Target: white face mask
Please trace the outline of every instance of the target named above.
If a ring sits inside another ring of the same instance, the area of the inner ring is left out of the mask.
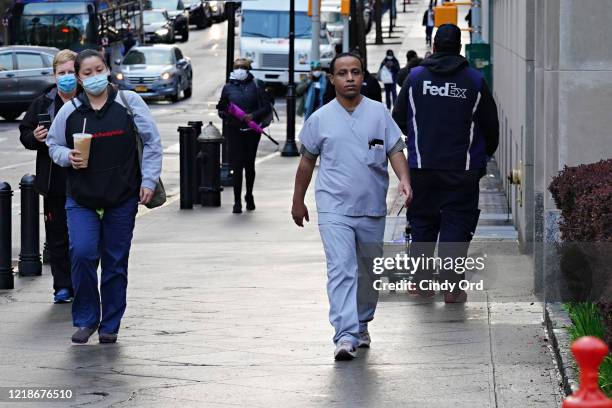
[[[320,71],[316,70],[318,71],[313,71],[312,74],[315,78],[319,78],[321,75],[321,71]]]
[[[232,79],[236,79],[237,80],[242,81],[246,79],[248,75],[248,71],[242,68],[237,69],[233,70],[232,75],[231,74]]]

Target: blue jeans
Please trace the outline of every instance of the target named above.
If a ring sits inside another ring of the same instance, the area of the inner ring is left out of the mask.
[[[99,327],[99,331],[105,333],[118,333],[120,322],[126,307],[128,260],[138,204],[137,198],[130,199],[112,208],[105,209],[102,219],[95,210],[81,206],[70,197],[67,197],[66,205],[72,273],[72,282],[74,290],[74,300],[72,305],[73,325],[77,327]],[[98,282],[97,269],[100,262],[102,270],[100,292],[98,292]]]
[[[372,267],[371,263],[373,258],[382,256],[382,252],[385,224],[385,217],[353,217],[330,213],[319,213],[318,218],[319,228],[327,260],[327,272],[328,278],[327,289],[330,305],[329,320],[335,329],[334,344],[346,340],[357,346],[359,334],[367,329],[368,322],[373,319],[378,299],[378,293],[373,287]]]

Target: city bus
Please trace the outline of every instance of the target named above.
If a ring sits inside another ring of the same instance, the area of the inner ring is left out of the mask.
[[[109,43],[121,41],[128,30],[132,32],[135,38],[139,38],[142,30],[141,9],[142,5],[137,1],[126,2],[98,0],[56,0],[52,1],[34,0],[15,0],[12,6],[6,11],[5,20],[8,24],[8,45],[30,45],[55,47],[61,49],[67,48],[76,51],[88,48],[96,49],[103,43],[102,39]]]

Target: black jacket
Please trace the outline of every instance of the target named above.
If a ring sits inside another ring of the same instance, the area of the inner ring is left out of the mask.
[[[410,168],[445,170],[462,170],[482,169],[486,167],[487,156],[492,156],[498,147],[499,135],[499,125],[496,105],[486,82],[481,72],[470,67],[466,59],[459,55],[444,53],[435,53],[412,70],[403,85],[394,108],[393,117],[408,139],[409,164]]]
[[[38,114],[48,113],[52,119],[64,104],[62,100],[59,96],[55,85],[46,90],[43,94],[37,98],[32,102],[19,126],[20,134],[20,140],[24,147],[28,149],[37,151],[36,164],[36,172],[35,187],[40,194],[44,196],[66,196],[66,184],[67,170],[59,166],[52,162],[49,156],[48,148],[45,143],[38,141],[34,136],[33,131],[38,125]]]
[[[382,102],[382,90],[379,83],[377,79],[375,78],[366,70],[364,73],[364,78],[360,93],[370,99],[380,102]],[[324,102],[325,104],[333,100],[336,96],[335,90],[334,86],[330,84],[327,88],[324,98]]]
[[[397,78],[397,82],[400,86],[401,87],[410,73],[410,70],[415,67],[419,65],[423,60],[422,58],[416,57],[411,59],[405,67],[401,68],[398,74]]]
[[[248,114],[252,114],[254,121],[260,123],[264,118],[272,113],[272,103],[271,96],[266,92],[264,84],[260,81],[256,80],[253,75],[249,73],[247,79],[243,81],[234,80],[230,80],[223,88],[220,100],[217,106],[220,117],[228,122],[228,124],[234,127],[244,127],[243,123],[226,114],[226,110],[230,102],[235,104]]]

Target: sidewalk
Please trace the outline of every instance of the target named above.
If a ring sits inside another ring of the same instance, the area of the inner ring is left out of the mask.
[[[493,291],[483,294],[484,299],[461,306],[444,306],[440,301],[382,301],[371,329],[374,346],[348,365],[333,362],[332,329],[327,320],[325,261],[316,224],[312,188],[307,197],[313,220],[302,230],[293,225],[289,214],[293,177],[298,160],[275,157],[259,164],[256,189],[257,211],[237,216],[230,214],[231,190],[224,191],[222,208],[179,212],[177,201],[138,218],[130,265],[128,306],[117,345],[101,346],[94,339],[86,346],[71,346],[70,306],[50,304],[50,277],[47,268],[42,278],[16,280],[17,289],[0,294],[1,347],[0,382],[4,386],[70,386],[78,395],[75,405],[148,407],[183,406],[321,407],[340,406],[371,407],[531,407],[555,407],[559,405],[554,365],[544,342],[541,307],[533,302],[528,289],[530,276],[527,258],[514,254],[495,255],[488,274],[512,277],[510,291]]]
[[[519,254],[517,242],[507,235],[487,232],[490,220],[504,216],[493,176],[483,179],[484,203],[491,209],[482,220],[472,251],[488,253],[486,275],[488,290],[474,294],[466,305],[444,305],[439,297],[425,301],[403,294],[383,295],[371,328],[372,348],[350,363],[333,362],[332,329],[327,319],[325,259],[317,227],[313,186],[306,197],[312,220],[303,230],[294,225],[289,214],[297,159],[273,155],[258,159],[255,195],[258,210],[238,216],[231,214],[232,191],[225,188],[222,207],[179,211],[176,196],[166,206],[139,216],[131,254],[127,309],[117,345],[99,345],[95,337],[85,346],[70,345],[72,329],[69,305],[51,305],[51,277],[47,266],[39,278],[16,278],[16,290],[0,292],[0,385],[72,388],[78,397],[69,406],[107,407],[413,407],[417,408],[558,407],[561,399],[557,375],[542,326],[542,307],[532,294],[533,274],[529,257]],[[420,19],[425,2],[409,6],[415,13],[398,14],[398,24],[407,26]],[[19,407],[68,406],[64,403],[21,403]],[[399,210],[393,186],[389,193],[390,210]],[[397,211],[390,213],[389,225],[401,226]],[[390,241],[398,235],[388,231]]]

